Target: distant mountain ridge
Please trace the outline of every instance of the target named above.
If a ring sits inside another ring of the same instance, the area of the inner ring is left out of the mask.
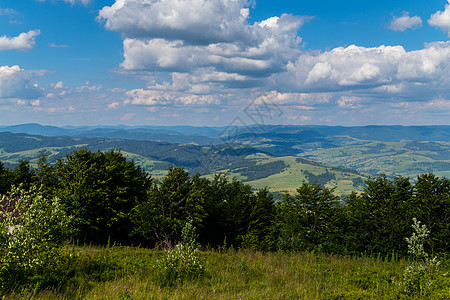
[[[120,138],[138,140],[154,140],[170,142],[180,139],[180,143],[196,143],[204,145],[211,143],[223,143],[222,135],[228,126],[217,127],[173,126],[161,126],[153,125],[131,126],[120,125],[114,126],[70,126],[60,127],[31,123],[11,126],[0,126],[0,132],[23,133],[47,136],[98,137],[111,138]],[[324,136],[332,136],[343,135],[358,139],[388,142],[399,142],[404,140],[413,141],[450,141],[450,125],[420,126],[379,125],[345,127],[341,126],[299,125],[266,125],[262,126],[252,125],[247,128],[241,127],[236,137],[248,135],[266,136],[275,135],[289,139],[293,136],[301,134],[305,136],[306,132]]]

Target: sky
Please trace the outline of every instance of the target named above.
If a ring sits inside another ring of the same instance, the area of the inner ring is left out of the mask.
[[[35,123],[47,125],[177,125],[216,126],[261,124],[328,125],[356,126],[365,125],[450,125],[450,0],[409,0],[385,1],[347,0],[298,1],[276,0],[0,0],[0,125]]]

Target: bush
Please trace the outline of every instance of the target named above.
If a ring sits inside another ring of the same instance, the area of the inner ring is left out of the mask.
[[[162,286],[171,286],[177,283],[180,283],[186,280],[192,280],[201,277],[204,273],[204,267],[198,255],[198,245],[196,240],[197,236],[195,233],[195,228],[191,222],[187,222],[182,231],[182,242],[177,244],[174,249],[167,250],[165,257],[162,260],[158,261],[158,268],[159,270],[157,279]]]
[[[63,211],[58,198],[48,199],[38,194],[34,188],[29,191],[19,188],[13,188],[7,196],[2,196],[0,208],[0,286],[0,290],[12,289],[15,285],[19,285],[33,280],[38,285],[43,282],[47,282],[56,266],[62,257],[61,245],[68,237],[70,220]]]
[[[404,292],[409,295],[426,295],[429,291],[432,284],[431,275],[436,272],[440,264],[436,257],[430,258],[424,249],[424,244],[429,236],[429,231],[425,225],[421,225],[419,221],[415,218],[413,218],[413,227],[414,231],[411,237],[406,239],[408,246],[408,253],[413,256],[414,262],[405,269],[403,277],[404,281]]]

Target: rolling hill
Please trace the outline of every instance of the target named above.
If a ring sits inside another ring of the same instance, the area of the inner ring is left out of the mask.
[[[124,155],[135,162],[157,178],[165,174],[168,166],[177,165],[185,168],[193,173],[197,172],[206,176],[212,176],[217,173],[225,173],[238,179],[251,184],[256,188],[261,188],[267,186],[274,192],[293,191],[300,185],[303,180],[315,181],[329,187],[338,186],[337,193],[341,194],[353,190],[360,190],[363,185],[364,176],[355,171],[328,164],[324,164],[302,158],[290,156],[279,157],[264,151],[240,144],[226,144],[206,146],[201,146],[189,144],[176,144],[147,141],[100,138],[71,137],[67,136],[44,136],[19,133],[0,133],[0,161],[4,162],[10,166],[21,160],[29,160],[32,165],[36,163],[38,154],[49,154],[49,161],[54,162],[72,151],[82,148],[93,150],[109,151],[113,149],[121,150]]]
[[[225,172],[257,187],[269,186],[274,190],[292,190],[304,180],[316,181],[329,186],[338,186],[342,193],[354,189],[361,189],[364,176],[385,173],[388,177],[405,176],[413,178],[422,173],[433,172],[439,176],[450,177],[450,126],[365,126],[361,127],[270,125],[233,128],[229,127],[153,126],[95,126],[67,127],[44,126],[37,124],[25,124],[0,127],[0,159],[11,166],[23,158],[35,163],[38,153],[48,154],[53,162],[74,150],[83,147],[93,150],[107,151],[113,149],[119,149],[128,157],[134,160],[154,176],[162,176],[169,165],[179,165],[191,171],[206,175],[218,172]]]

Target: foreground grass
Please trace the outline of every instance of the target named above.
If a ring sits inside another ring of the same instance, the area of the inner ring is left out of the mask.
[[[77,257],[77,261],[66,269],[72,278],[62,285],[51,289],[37,291],[31,287],[11,293],[6,298],[59,299],[276,299],[408,299],[415,298],[402,293],[403,288],[400,284],[404,270],[408,263],[404,260],[394,261],[372,258],[354,258],[312,253],[270,253],[264,254],[260,252],[230,250],[224,253],[209,251],[201,253],[206,272],[201,278],[180,283],[171,287],[157,285],[158,259],[163,258],[164,252],[139,248],[125,247],[99,248],[85,247],[70,250]],[[450,299],[450,286],[449,265],[447,260],[442,266],[433,283],[427,296],[415,297],[422,299]]]

